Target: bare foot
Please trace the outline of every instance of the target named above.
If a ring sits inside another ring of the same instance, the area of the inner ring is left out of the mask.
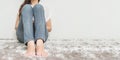
[[[40,39],[38,41],[37,39],[36,48],[36,52],[37,56],[43,57],[47,57],[48,55],[48,53],[46,51],[45,53],[43,41]]]
[[[25,56],[29,56],[27,57],[31,56],[35,56],[35,46],[34,41],[29,41],[27,44],[27,50],[25,54]]]

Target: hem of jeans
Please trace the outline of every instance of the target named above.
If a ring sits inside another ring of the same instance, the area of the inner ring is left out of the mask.
[[[20,41],[22,40],[17,37],[17,41],[21,43],[24,43],[24,41]]]
[[[27,47],[27,43],[30,41],[34,41],[34,39],[31,39],[24,41],[24,43]]]
[[[43,41],[44,44],[46,41],[44,38],[40,37],[39,37],[35,39],[35,44],[37,40],[40,39]]]

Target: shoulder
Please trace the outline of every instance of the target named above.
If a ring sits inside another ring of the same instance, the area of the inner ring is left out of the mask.
[[[42,1],[38,3],[41,4],[44,8],[46,21],[48,21],[51,17],[49,6],[46,1],[40,0]]]
[[[49,14],[49,8],[46,2],[45,1],[42,1],[38,3],[41,4],[43,6],[45,13]]]
[[[42,1],[43,2],[39,2],[39,4],[40,4],[45,8],[43,9],[48,9],[49,8],[47,3]]]

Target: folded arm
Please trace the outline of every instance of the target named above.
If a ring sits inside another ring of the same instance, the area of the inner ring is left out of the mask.
[[[46,25],[48,32],[51,32],[52,28],[52,26],[51,19],[49,19],[46,23]]]
[[[19,14],[17,14],[17,16],[15,26],[15,31],[18,27],[19,21]]]

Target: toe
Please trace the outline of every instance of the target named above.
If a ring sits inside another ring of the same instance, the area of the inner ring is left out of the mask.
[[[32,57],[36,55],[33,53],[25,53],[24,56],[29,57],[31,57],[32,55]]]
[[[48,55],[48,53],[44,52],[42,53],[42,57],[47,57]]]

